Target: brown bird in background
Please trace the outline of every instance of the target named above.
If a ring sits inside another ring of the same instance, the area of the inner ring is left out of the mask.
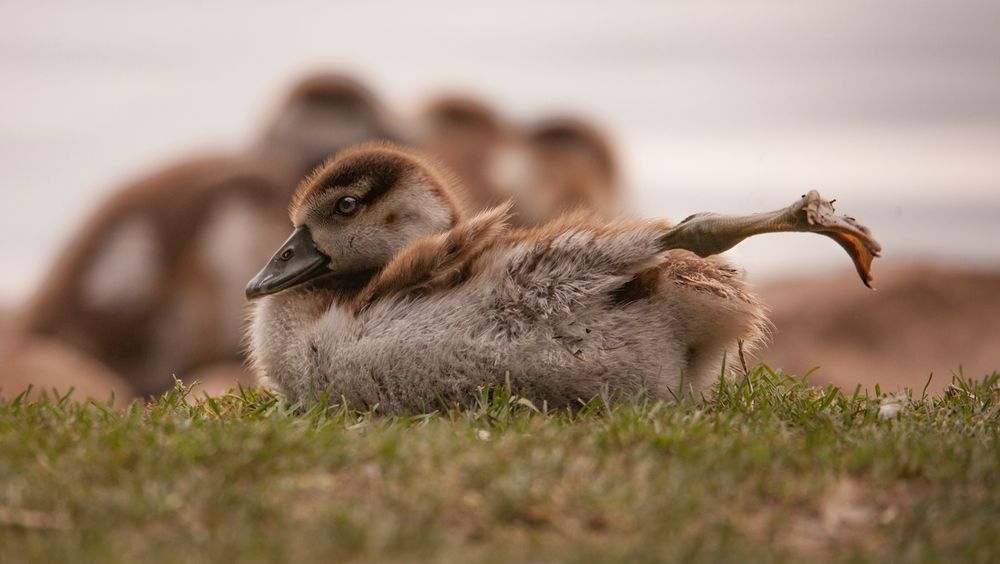
[[[522,137],[529,157],[530,167],[515,197],[515,211],[526,224],[540,223],[554,216],[573,210],[589,210],[604,218],[610,218],[621,212],[622,190],[620,183],[618,159],[607,134],[585,120],[568,116],[559,116],[541,120],[525,128]]]
[[[513,221],[520,225],[539,225],[570,211],[589,211],[603,217],[612,217],[620,211],[621,192],[617,160],[607,135],[594,125],[580,118],[565,116],[543,119],[527,126],[520,126],[506,120],[486,103],[465,95],[446,95],[435,98],[425,106],[416,119],[415,134],[417,147],[443,162],[461,181],[471,209],[484,210],[510,200],[513,204]]]
[[[371,139],[397,139],[392,122],[374,94],[354,79],[334,74],[314,74],[294,86],[259,137],[244,153],[209,156],[178,163],[127,184],[100,207],[71,241],[15,323],[3,363],[8,367],[24,365],[25,343],[39,337],[69,345],[120,376],[140,395],[154,394],[171,387],[173,374],[189,381],[193,372],[223,363],[241,367],[240,343],[243,308],[242,288],[257,266],[283,239],[288,201],[298,181],[318,164],[342,148]],[[12,392],[10,375],[0,386]]]
[[[436,97],[423,107],[416,118],[413,128],[417,145],[427,153],[443,162],[461,181],[464,187],[463,196],[469,206],[476,210],[486,209],[498,205],[507,199],[507,195],[500,189],[492,175],[494,165],[503,149],[513,142],[517,132],[495,110],[486,103],[469,96],[452,94]]]

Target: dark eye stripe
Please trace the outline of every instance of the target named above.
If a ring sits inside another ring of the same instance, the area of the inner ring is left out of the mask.
[[[353,192],[360,206],[371,206],[410,175],[420,175],[426,165],[414,154],[387,146],[387,147],[360,148],[329,161],[321,170],[317,171],[297,190],[290,208],[295,214],[304,208],[315,210],[319,213],[332,213],[331,204],[335,204],[337,196],[343,197]],[[461,214],[442,180],[433,175],[433,167],[428,167],[431,174],[423,177],[414,177],[413,182],[421,181],[450,210],[453,224],[459,220]],[[365,190],[364,194],[359,196],[354,191],[360,189]]]
[[[368,177],[370,180],[370,188],[362,198],[361,203],[368,205],[375,202],[384,195],[395,185],[402,175],[404,169],[395,163],[389,163],[383,162],[378,165],[370,168],[370,173]]]

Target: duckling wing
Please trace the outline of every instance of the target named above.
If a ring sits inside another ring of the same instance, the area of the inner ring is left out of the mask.
[[[608,224],[587,222],[576,216],[569,216],[533,230],[512,232],[506,239],[503,246],[483,256],[481,269],[490,271],[498,300],[520,303],[543,315],[564,311],[595,296],[606,296],[640,273],[661,263],[664,255],[657,241],[669,224],[664,220],[619,221]]]
[[[418,241],[396,256],[390,263],[366,288],[358,299],[358,310],[363,311],[379,300],[408,295],[420,295],[453,287],[460,283],[470,275],[473,262],[487,249],[496,245],[497,239],[507,230],[510,217],[510,204],[488,210],[442,234],[431,236]]]

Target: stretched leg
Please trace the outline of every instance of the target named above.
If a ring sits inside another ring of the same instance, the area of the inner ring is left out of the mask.
[[[854,218],[836,215],[831,201],[824,200],[814,189],[789,207],[777,211],[747,215],[726,215],[711,213],[703,213],[692,215],[665,233],[660,240],[663,250],[686,249],[704,257],[724,252],[750,236],[767,233],[784,232],[807,232],[816,233],[832,238],[849,253],[854,263],[858,273],[865,285],[871,287],[871,262],[881,253],[881,247],[872,237],[869,229],[858,223]]]

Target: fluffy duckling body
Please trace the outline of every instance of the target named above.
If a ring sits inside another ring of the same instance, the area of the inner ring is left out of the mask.
[[[752,233],[786,230],[820,230],[806,225],[806,209],[824,203],[816,197],[776,214],[733,219],[707,215],[690,218],[674,229],[663,220],[599,222],[584,215],[569,215],[535,229],[511,228],[508,208],[501,207],[469,217],[452,195],[456,182],[429,160],[410,151],[386,145],[369,145],[344,152],[301,185],[290,209],[295,232],[247,287],[247,296],[255,300],[248,342],[257,372],[292,401],[307,404],[323,393],[358,407],[380,406],[385,411],[419,411],[435,407],[442,401],[468,401],[484,384],[510,382],[514,389],[551,406],[570,405],[605,391],[615,394],[647,393],[663,400],[703,392],[719,377],[725,355],[742,339],[752,346],[762,338],[765,321],[761,308],[734,268],[719,258],[703,258],[679,249],[688,247],[705,256],[720,252]],[[852,225],[845,229],[834,220],[838,236],[868,237]]]
[[[180,163],[126,185],[99,208],[64,252],[20,317],[19,331],[61,340],[121,374],[140,395],[155,394],[172,386],[172,375],[187,379],[190,372],[217,362],[240,363],[244,304],[239,293],[260,262],[281,240],[285,227],[285,211],[298,181],[318,163],[348,145],[390,134],[380,106],[369,91],[351,79],[335,75],[313,75],[294,87],[257,143],[243,154],[212,156]]]

